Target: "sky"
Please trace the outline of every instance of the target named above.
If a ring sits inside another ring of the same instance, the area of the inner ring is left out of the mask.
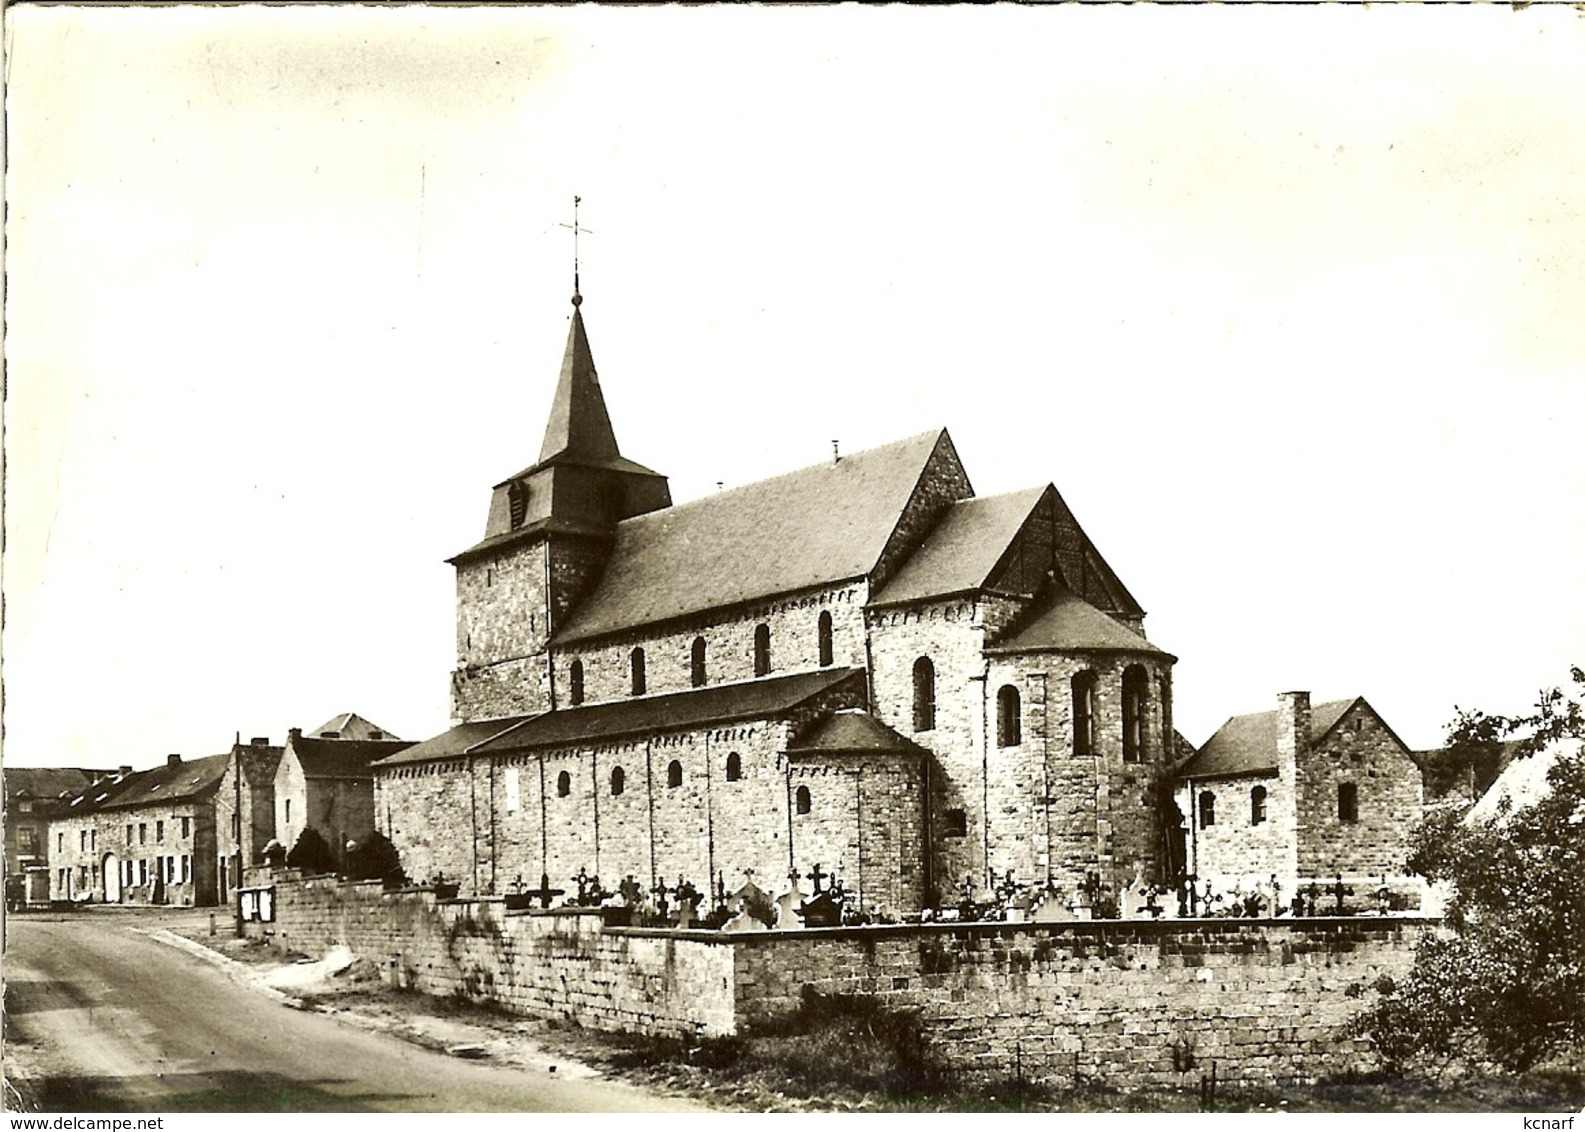
[[[1146,611],[1148,636],[1176,656],[1176,724],[1197,745],[1230,715],[1273,707],[1278,691],[1308,689],[1318,701],[1363,694],[1413,748],[1437,745],[1456,705],[1516,712],[1585,659],[1585,447],[1585,19],[1566,7],[609,8],[11,8],[7,10],[4,760],[11,765],[146,766],[355,711],[410,740],[444,731],[455,648],[451,556],[481,538],[491,486],[535,459],[570,317],[572,196],[581,195],[583,313],[622,452],[668,475],[677,502],[796,468],[944,425],[981,496],[1052,482]]]

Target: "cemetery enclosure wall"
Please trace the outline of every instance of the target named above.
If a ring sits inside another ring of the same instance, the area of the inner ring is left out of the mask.
[[[766,1027],[797,1010],[805,986],[822,993],[871,997],[880,1005],[919,1011],[934,1056],[949,1070],[993,1080],[1015,1076],[1062,1085],[1090,1082],[1120,1087],[1185,1085],[1216,1065],[1219,1079],[1237,1084],[1299,1083],[1371,1066],[1369,1042],[1346,1034],[1347,1022],[1375,1001],[1382,978],[1399,979],[1410,969],[1416,944],[1436,922],[1423,919],[1362,917],[1289,920],[1096,921],[1058,924],[935,925],[765,934],[738,942],[734,968],[738,1027]]]
[[[732,1032],[731,950],[670,933],[627,936],[602,931],[600,915],[592,911],[506,912],[503,899],[437,901],[432,891],[382,892],[379,882],[347,883],[326,877],[275,881],[274,922],[245,924],[247,934],[262,937],[279,949],[318,956],[339,943],[376,966],[387,984],[435,995],[494,1002],[516,1014],[565,1020],[588,1028],[692,1038],[696,1033],[723,1034]]]
[[[429,892],[383,893],[375,884],[340,884],[327,879],[276,882],[275,924],[249,924],[251,931],[272,930],[276,946],[316,954],[338,943],[379,966],[387,981],[428,993],[491,1000],[514,1012],[601,1029],[677,1036],[720,1035],[774,1028],[798,1009],[806,986],[819,993],[870,998],[882,1006],[919,1012],[932,1055],[944,1067],[970,1077],[1023,1077],[1067,1085],[1077,1079],[1121,1087],[1191,1084],[1214,1063],[1221,1081],[1288,1084],[1369,1067],[1369,1045],[1345,1033],[1347,1022],[1375,1000],[1383,977],[1400,979],[1412,963],[1415,945],[1437,921],[1402,917],[886,926],[732,934],[604,926],[589,912],[506,913],[500,899],[437,902]]]

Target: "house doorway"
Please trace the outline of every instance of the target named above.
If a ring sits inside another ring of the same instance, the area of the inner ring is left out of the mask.
[[[106,853],[103,858],[101,864],[102,887],[105,903],[119,903],[121,899],[121,874],[120,863],[113,853]]]

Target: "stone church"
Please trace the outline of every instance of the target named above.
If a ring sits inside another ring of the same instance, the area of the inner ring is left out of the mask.
[[[621,454],[575,293],[566,347],[538,459],[493,487],[483,539],[455,556],[458,663],[451,675],[452,728],[376,764],[376,822],[397,846],[409,876],[458,880],[464,893],[497,894],[542,883],[569,890],[577,873],[596,874],[609,891],[630,876],[639,884],[785,888],[788,872],[838,874],[848,895],[869,910],[897,915],[1011,882],[1068,893],[1097,880],[1114,886],[1162,876],[1170,850],[1172,657],[1144,637],[1143,611],[1051,485],[977,498],[946,430],[934,431],[677,505],[663,475]]]

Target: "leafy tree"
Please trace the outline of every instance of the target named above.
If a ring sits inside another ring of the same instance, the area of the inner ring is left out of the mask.
[[[1452,1059],[1485,1060],[1520,1072],[1559,1052],[1585,1047],[1585,754],[1569,743],[1549,770],[1546,796],[1487,822],[1466,825],[1447,813],[1426,821],[1419,832],[1411,866],[1429,879],[1450,881],[1454,891],[1445,915],[1450,934],[1426,940],[1418,949],[1411,973],[1360,1020],[1359,1028],[1374,1037],[1386,1068],[1398,1071],[1423,1059],[1445,1064]],[[1521,734],[1515,758],[1529,757],[1558,739],[1585,738],[1585,669],[1571,668],[1572,688],[1544,690],[1534,712],[1514,717],[1459,711],[1449,730],[1449,747],[1496,742]]]
[[[305,827],[291,850],[287,854],[286,863],[289,867],[296,868],[312,873],[329,873],[335,871],[335,857],[330,847],[322,835],[312,827]]]
[[[398,852],[390,840],[376,830],[356,840],[356,846],[348,853],[347,864],[348,877],[355,880],[383,879],[392,874],[400,872],[401,866]]]

